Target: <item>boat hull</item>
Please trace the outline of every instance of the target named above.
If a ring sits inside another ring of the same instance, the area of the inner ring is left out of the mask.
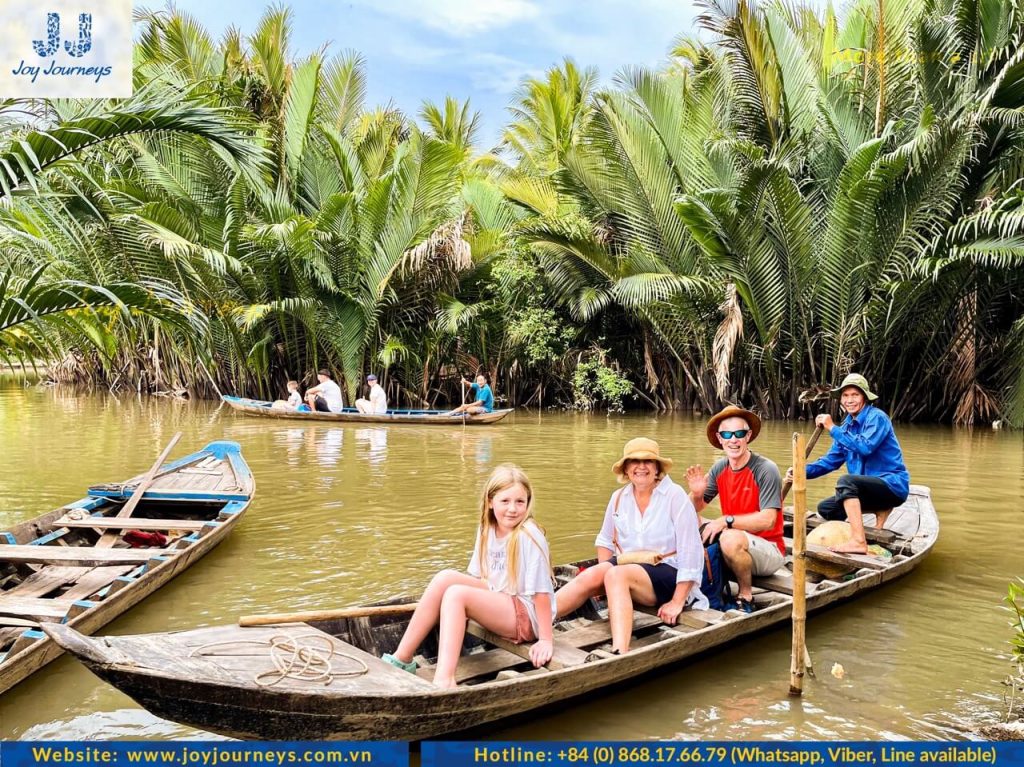
[[[676,627],[661,626],[627,654],[621,656],[593,653],[575,665],[549,671],[532,671],[445,691],[433,687],[429,682],[403,672],[405,683],[394,689],[386,678],[373,689],[369,682],[338,682],[304,685],[290,680],[280,689],[259,686],[238,674],[226,682],[203,674],[167,671],[166,660],[146,655],[164,635],[94,639],[79,637],[59,626],[50,628],[58,640],[97,674],[158,716],[238,738],[271,739],[384,739],[419,740],[465,730],[544,707],[632,679],[790,620],[792,600],[783,586],[770,605],[751,614],[707,611],[698,616],[684,612],[689,624]],[[938,525],[926,488],[915,488],[915,502],[923,509],[919,525],[888,564],[859,568],[849,580],[808,583],[807,610],[819,611],[906,575],[920,563],[937,538]],[[224,627],[175,635],[188,647],[199,647],[227,636],[259,641],[267,629]],[[274,629],[295,638],[303,631],[315,631],[318,624],[294,624]],[[362,632],[382,632],[381,627],[367,625]],[[324,632],[337,636],[340,632],[323,624]],[[356,628],[342,631],[346,637],[356,636]]]
[[[354,409],[347,409],[340,413],[317,412],[301,412],[273,406],[272,402],[222,395],[222,400],[235,410],[249,416],[280,419],[337,423],[418,424],[457,426],[465,425],[483,425],[492,424],[503,420],[513,409],[494,410],[488,413],[454,416],[449,415],[447,411],[425,410],[391,410],[384,414],[363,414]]]
[[[241,487],[222,502],[215,521],[180,539],[180,548],[160,549],[135,569],[143,572],[129,572],[108,584],[102,600],[91,600],[94,606],[84,608],[79,614],[66,619],[65,625],[82,634],[93,633],[151,594],[204,556],[226,537],[239,522],[248,505],[255,487],[251,474],[236,443],[217,442],[175,463],[184,468],[216,453],[232,464],[232,470]],[[17,652],[9,651],[0,662],[0,693],[5,692],[62,654],[64,649],[39,630],[26,629]],[[11,534],[16,539],[23,539],[26,534],[37,539],[60,529],[59,521],[71,509],[95,510],[112,497],[128,498],[131,494],[133,479],[122,484],[107,486],[77,502],[16,526]],[[164,499],[158,487],[142,496],[143,504],[157,496],[162,503],[178,512],[197,503],[207,507],[219,504],[215,494],[183,490],[176,502],[167,482],[162,482]],[[4,615],[4,593],[0,592],[0,616]],[[4,546],[0,544],[0,564],[4,563]],[[117,553],[125,549],[105,549]],[[97,552],[97,558],[105,555]]]

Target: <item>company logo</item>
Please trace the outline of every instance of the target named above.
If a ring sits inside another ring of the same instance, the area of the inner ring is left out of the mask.
[[[87,97],[122,97],[131,95],[131,0],[49,0],[42,10],[30,0],[1,0],[0,5],[0,97],[40,97],[44,98]]]
[[[52,56],[59,49],[60,37],[60,13],[47,13],[47,40],[45,44],[39,40],[33,40],[33,46],[39,56],[44,57]],[[69,55],[76,57],[81,57],[92,48],[91,30],[92,24],[92,14],[82,12],[79,16],[79,39],[74,45],[69,41],[64,41],[64,46]]]
[[[60,52],[60,31],[61,17],[59,13],[47,13],[46,29],[48,34],[45,42],[37,39],[32,41],[32,46],[39,57],[50,58],[48,64],[33,65],[23,59],[11,72],[16,76],[29,77],[34,84],[39,77],[91,77],[96,84],[113,72],[113,66],[108,64],[88,66],[74,65],[68,66],[60,65],[54,56]],[[78,17],[78,37],[76,41],[64,40],[63,46],[68,56],[80,59],[92,49],[92,13],[81,13]]]

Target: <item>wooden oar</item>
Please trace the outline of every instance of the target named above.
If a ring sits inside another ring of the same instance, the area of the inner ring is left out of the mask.
[[[408,603],[404,604],[366,606],[302,612],[241,616],[238,621],[238,625],[244,627],[290,623],[295,623],[388,615],[400,615],[410,613],[415,610],[417,603]]]
[[[817,425],[810,439],[807,444],[803,457],[804,462],[810,456],[817,441],[823,431],[823,426]],[[782,491],[782,498],[784,501],[793,484],[792,480],[784,480]],[[795,461],[794,466],[795,469]]]
[[[171,451],[183,434],[177,431],[155,462],[144,476],[128,501],[115,517],[117,518],[125,518],[130,516],[133,512]],[[120,537],[121,530],[113,530],[103,534],[94,546],[98,548],[111,548]]]

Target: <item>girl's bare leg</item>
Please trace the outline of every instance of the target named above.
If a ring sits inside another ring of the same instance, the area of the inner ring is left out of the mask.
[[[490,591],[478,580],[479,586],[453,585],[445,593],[441,603],[440,616],[440,640],[434,682],[438,687],[447,688],[456,687],[455,672],[465,633],[467,619],[473,619],[490,631],[503,636],[516,636],[516,618],[513,597],[504,593]]]
[[[481,580],[454,570],[444,570],[435,575],[423,593],[405,631],[394,656],[403,662],[409,663],[426,637],[439,620],[442,598],[447,589],[455,585],[471,585],[486,588]]]

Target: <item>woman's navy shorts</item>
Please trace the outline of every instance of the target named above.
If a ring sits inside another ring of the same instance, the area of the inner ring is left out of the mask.
[[[652,584],[656,599],[657,606],[670,602],[674,596],[676,585],[677,569],[667,564],[662,563],[657,565],[640,564],[647,574]],[[613,556],[610,561],[617,565],[617,558]]]

